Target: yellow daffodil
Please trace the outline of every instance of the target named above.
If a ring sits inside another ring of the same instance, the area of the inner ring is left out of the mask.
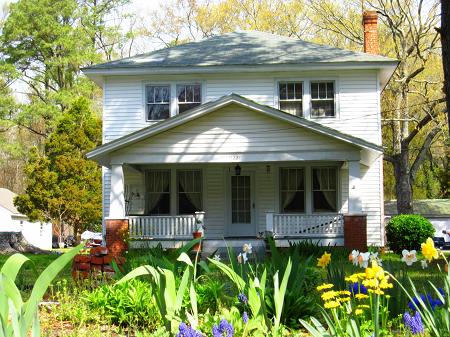
[[[324,268],[330,263],[331,259],[331,253],[324,252],[324,253],[321,257],[317,259],[318,261],[317,266],[323,268]]]
[[[363,314],[363,310],[361,309],[357,309],[354,311],[355,315],[362,315]]]
[[[323,284],[319,286],[316,288],[319,292],[320,291],[333,288],[335,286],[332,284]]]
[[[346,290],[342,291],[339,291],[339,294],[342,295],[347,296],[351,296],[351,292]]]
[[[325,301],[327,301],[332,299],[338,296],[338,292],[332,290],[330,291],[324,292],[321,296],[321,298]]]
[[[438,252],[434,245],[434,243],[432,239],[430,238],[428,238],[425,243],[422,243],[421,245],[421,249],[422,253],[426,259],[430,262],[434,259],[437,259],[438,257]]]
[[[359,293],[355,295],[355,298],[359,300],[362,300],[368,298],[369,296],[365,294]]]
[[[329,301],[325,303],[324,306],[326,309],[330,309],[339,307],[340,305],[339,301]]]
[[[346,302],[350,301],[350,297],[342,297],[338,299],[340,300],[339,301],[343,303]]]

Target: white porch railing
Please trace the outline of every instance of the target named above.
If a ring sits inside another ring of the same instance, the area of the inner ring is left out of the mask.
[[[275,237],[330,237],[343,236],[344,232],[344,222],[342,214],[312,215],[288,214],[279,214],[271,212],[266,212],[266,228],[268,232],[272,232]]]
[[[129,216],[129,232],[131,240],[132,239],[192,239],[192,234],[195,229],[195,215],[176,215],[174,216]]]

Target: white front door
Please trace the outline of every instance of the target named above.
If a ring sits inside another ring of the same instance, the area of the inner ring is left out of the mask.
[[[229,203],[228,230],[227,232],[229,236],[256,236],[256,231],[254,219],[254,211],[253,182],[253,175],[244,173],[238,176],[234,175],[229,176]]]

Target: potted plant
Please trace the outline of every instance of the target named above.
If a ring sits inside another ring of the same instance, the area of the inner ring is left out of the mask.
[[[197,212],[195,212],[195,228],[193,234],[193,238],[195,239],[202,238],[204,235],[204,229],[205,231],[204,222],[204,218],[205,212],[201,211]],[[193,248],[193,250],[197,252],[201,250],[201,244],[200,242],[196,244],[195,244]]]

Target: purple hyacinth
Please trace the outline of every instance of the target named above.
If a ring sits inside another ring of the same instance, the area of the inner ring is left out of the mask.
[[[419,296],[423,303],[427,305],[427,302],[433,311],[438,306],[443,306],[444,303],[438,298],[434,299],[430,293],[427,293],[427,295],[419,294]],[[413,300],[408,303],[408,307],[409,306],[411,310],[417,310],[421,306],[418,298],[413,296]],[[439,289],[439,291],[443,296],[443,290]]]
[[[194,329],[186,324],[187,323],[182,322],[179,326],[179,333],[175,336],[178,337],[202,337],[202,333],[201,332]]]
[[[362,294],[367,294],[368,290],[362,283],[357,282],[349,285],[349,290],[353,295],[361,293]]]
[[[244,324],[247,324],[249,320],[249,318],[247,312],[244,311],[242,318]]]
[[[213,337],[233,337],[234,333],[234,329],[232,325],[226,320],[222,319],[219,324],[219,327],[215,324],[212,329],[212,331]]]
[[[403,317],[404,325],[409,329],[410,329],[412,334],[415,335],[424,333],[424,329],[421,318],[420,314],[417,310],[414,315],[415,316],[412,316],[407,312],[404,313]]]
[[[248,299],[246,295],[243,293],[239,293],[237,297],[239,302],[245,305],[248,303]]]

